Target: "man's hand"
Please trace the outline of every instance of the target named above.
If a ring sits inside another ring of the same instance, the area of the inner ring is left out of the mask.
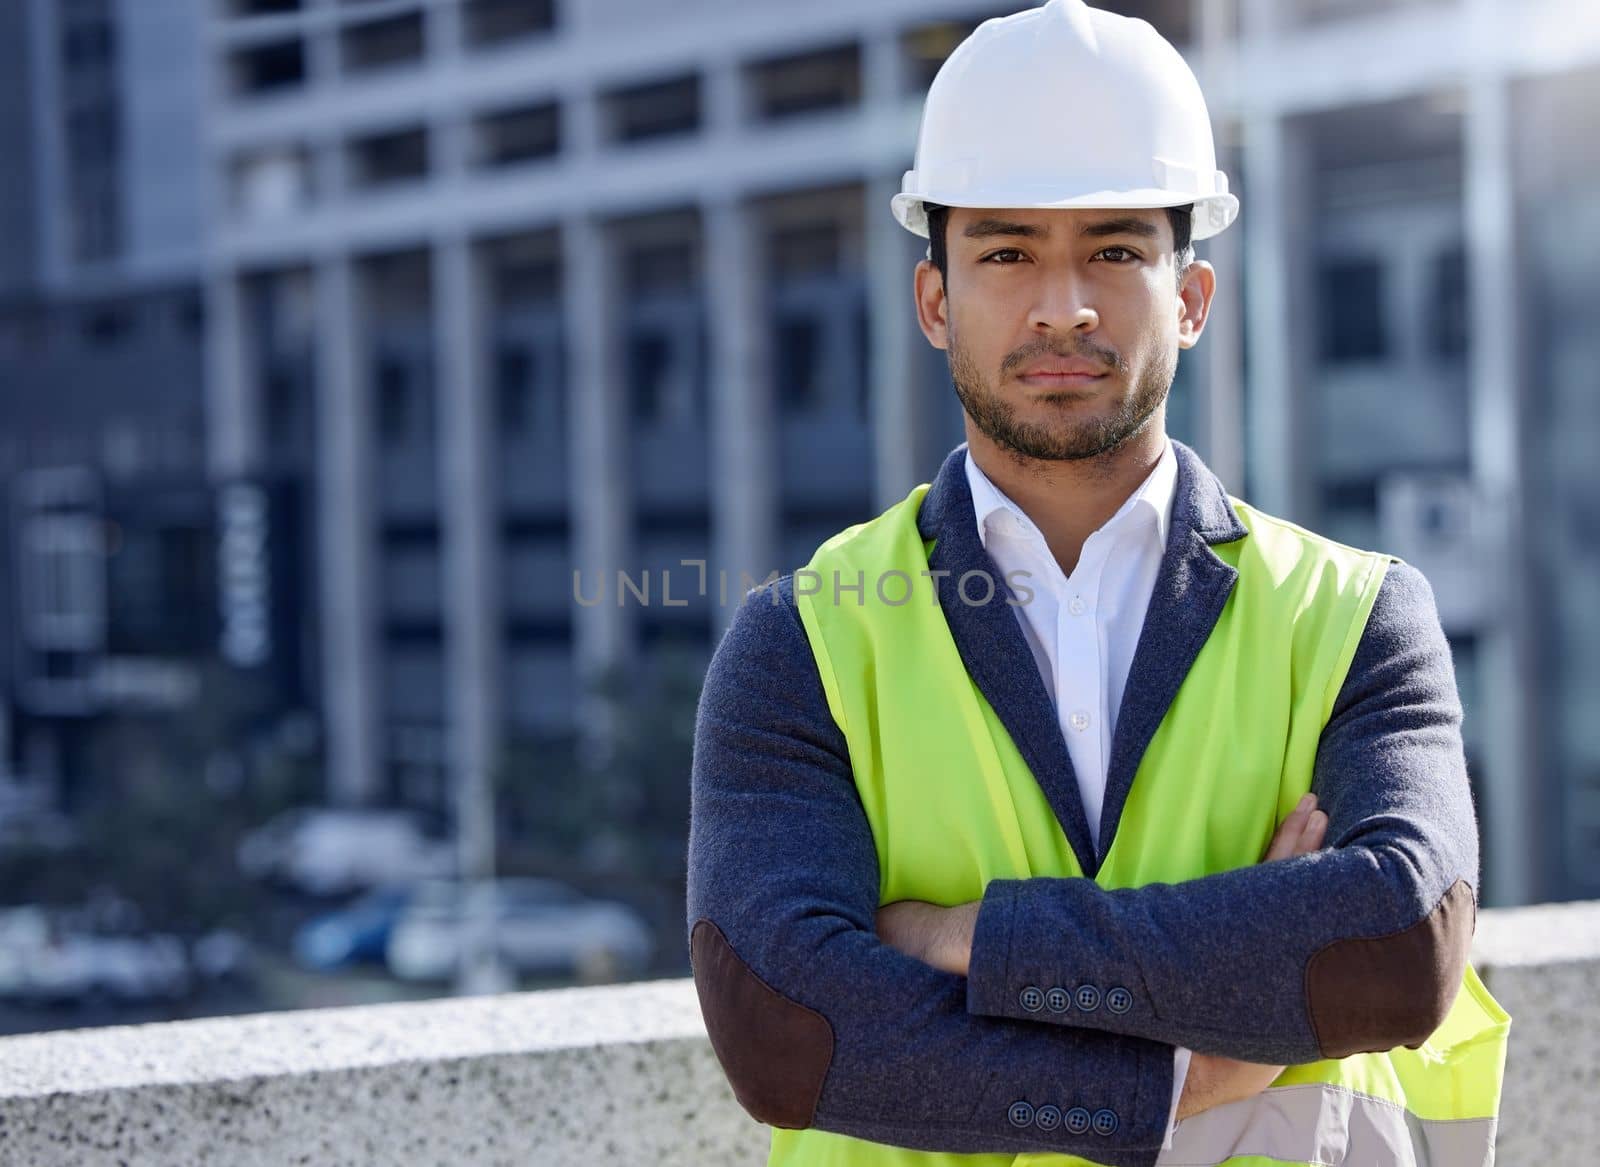
[[[1216,1106],[1253,1097],[1269,1087],[1286,1067],[1245,1062],[1203,1054],[1197,1051],[1192,1053],[1176,1117],[1181,1120]],[[1262,860],[1266,862],[1307,854],[1321,847],[1328,824],[1328,815],[1315,808],[1315,795],[1307,794],[1279,827]]]
[[[876,913],[876,932],[883,942],[938,969],[966,977],[980,900],[947,908],[922,901],[906,900],[882,906]]]

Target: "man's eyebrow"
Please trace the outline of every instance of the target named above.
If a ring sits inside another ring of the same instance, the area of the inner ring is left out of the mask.
[[[1130,234],[1149,238],[1159,235],[1159,228],[1147,220],[1129,217],[1120,217],[1090,222],[1080,229],[1079,235],[1094,238],[1126,234]]]
[[[980,238],[999,235],[1010,235],[1031,238],[1042,238],[1048,234],[1048,229],[1039,226],[994,218],[979,219],[968,225],[962,234],[969,238]]]

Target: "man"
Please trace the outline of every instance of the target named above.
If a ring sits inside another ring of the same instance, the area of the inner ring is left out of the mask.
[[[1231,223],[1239,206],[1217,169],[1204,99],[1182,58],[1148,26],[1068,0],[981,25],[934,79],[896,217],[931,243],[914,276],[917,316],[928,341],[947,352],[968,439],[899,504],[823,543],[805,568],[749,595],[712,659],[697,718],[689,865],[689,951],[711,1042],[742,1105],[773,1129],[770,1164],[886,1165],[1047,1164],[1490,1164],[1508,1020],[1468,965],[1479,861],[1450,655],[1426,580],[1396,558],[1340,545],[1233,499],[1192,451],[1163,432],[1177,356],[1201,338],[1217,277],[1188,247]]]

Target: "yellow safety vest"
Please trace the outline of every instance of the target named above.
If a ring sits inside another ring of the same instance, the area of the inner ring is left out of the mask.
[[[848,742],[856,785],[874,837],[881,870],[881,904],[912,898],[949,906],[980,899],[990,879],[1082,876],[1077,859],[1045,795],[999,718],[967,672],[926,572],[932,544],[916,527],[926,482],[875,519],[846,529],[820,546],[807,567],[825,582],[813,595],[796,588],[796,601],[832,714]],[[1315,752],[1383,579],[1388,557],[1338,544],[1229,498],[1250,535],[1212,549],[1239,573],[1228,601],[1142,758],[1115,835],[1095,880],[1107,889],[1182,881],[1257,863],[1279,823],[1311,785]],[[1289,1067],[1258,1099],[1198,1114],[1179,1128],[1184,1164],[1306,1165],[1479,1167],[1491,1161],[1510,1020],[1469,965],[1447,1019],[1424,1045]],[[1088,1167],[1090,1160],[1052,1153],[944,1154],[897,1148],[814,1129],[773,1129],[769,1167]],[[836,603],[832,581],[854,582],[868,581]]]

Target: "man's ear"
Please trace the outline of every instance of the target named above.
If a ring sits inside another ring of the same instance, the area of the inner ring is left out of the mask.
[[[947,299],[943,279],[938,269],[930,260],[925,259],[918,262],[914,271],[914,293],[919,325],[932,346],[938,349],[946,349],[948,345]]]
[[[1179,290],[1178,301],[1178,335],[1180,349],[1192,348],[1198,341],[1207,321],[1216,285],[1215,271],[1209,263],[1203,260],[1195,260],[1190,263]]]

